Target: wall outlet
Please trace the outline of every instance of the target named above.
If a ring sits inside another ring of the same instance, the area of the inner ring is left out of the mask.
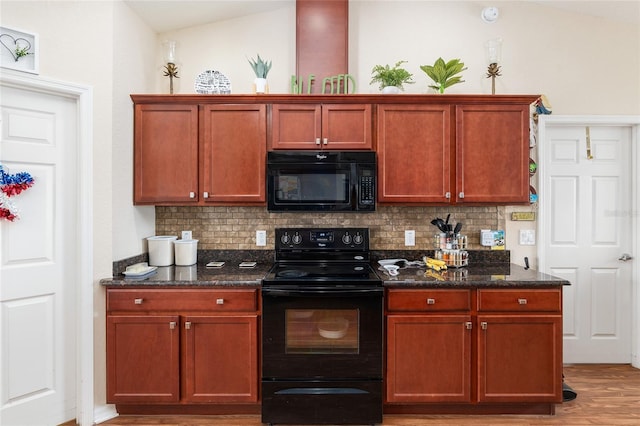
[[[257,230],[256,233],[256,245],[259,246],[266,246],[266,231],[264,230]]]
[[[181,238],[184,240],[189,240],[193,239],[192,236],[192,231],[188,230],[189,231],[182,231],[181,234]]]
[[[405,246],[415,246],[415,230],[405,230]]]
[[[526,230],[524,229],[519,231],[519,241],[520,245],[535,245],[535,230]]]

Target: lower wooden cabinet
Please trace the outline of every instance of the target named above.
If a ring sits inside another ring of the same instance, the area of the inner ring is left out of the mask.
[[[259,399],[258,346],[258,289],[238,290],[181,290],[107,289],[107,402],[119,404],[196,404],[257,403]]]
[[[386,404],[430,407],[431,412],[438,412],[437,406],[446,407],[443,412],[475,412],[486,410],[514,412],[509,406],[529,407],[538,404],[539,409],[553,411],[553,404],[562,402],[562,332],[561,289],[389,289],[387,296]]]

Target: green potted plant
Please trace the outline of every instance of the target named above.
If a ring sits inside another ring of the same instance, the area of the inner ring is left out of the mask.
[[[379,87],[383,93],[399,93],[400,90],[404,90],[403,84],[411,84],[415,83],[412,79],[413,75],[400,66],[404,63],[408,62],[400,59],[392,68],[388,64],[384,66],[380,65],[375,65],[372,70],[372,79],[370,84],[379,83]]]
[[[267,76],[272,66],[272,61],[264,61],[258,53],[257,59],[250,58],[248,60],[257,78],[254,80],[255,88],[256,93],[267,93]]]
[[[428,86],[444,94],[445,89],[455,84],[463,82],[465,80],[461,80],[462,76],[458,74],[467,69],[459,59],[453,59],[447,62],[445,62],[442,58],[438,58],[433,65],[424,65],[420,66],[421,70],[425,72],[429,78],[433,80],[435,84]]]

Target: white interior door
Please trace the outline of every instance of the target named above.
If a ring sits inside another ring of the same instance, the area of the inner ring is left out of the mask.
[[[13,222],[2,221],[0,225],[1,244],[0,263],[0,362],[2,373],[0,381],[0,425],[55,425],[76,418],[76,313],[79,282],[75,273],[78,256],[78,178],[77,174],[78,128],[76,103],[74,99],[10,87],[1,86],[0,91],[1,111],[0,160],[8,173],[26,171],[35,178],[34,186],[11,199],[21,210],[21,218]]]
[[[563,289],[564,307],[564,363],[631,363],[632,297],[632,261],[619,260],[626,254],[632,257],[633,227],[631,173],[632,151],[632,126],[585,125],[546,125],[539,146],[541,178],[540,207],[541,244],[539,248],[540,264],[543,271],[569,280],[571,285]]]

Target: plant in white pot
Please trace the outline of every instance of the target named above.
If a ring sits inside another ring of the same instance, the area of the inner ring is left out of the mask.
[[[459,59],[453,59],[447,62],[445,62],[442,58],[438,58],[433,65],[423,65],[419,68],[426,73],[428,77],[434,81],[434,85],[429,85],[429,87],[434,89],[440,93],[444,93],[445,89],[455,84],[464,82],[461,75],[457,75],[467,69]]]
[[[370,84],[379,83],[379,87],[382,91],[382,93],[398,93],[404,89],[403,85],[416,83],[412,80],[413,75],[401,66],[408,61],[400,60],[392,68],[388,64],[384,66],[380,65],[375,65],[372,70],[372,79]]]
[[[252,58],[248,60],[257,78],[254,80],[255,88],[256,93],[268,93],[267,80],[267,76],[270,70],[272,65],[272,61],[264,61],[258,53],[256,60]]]

